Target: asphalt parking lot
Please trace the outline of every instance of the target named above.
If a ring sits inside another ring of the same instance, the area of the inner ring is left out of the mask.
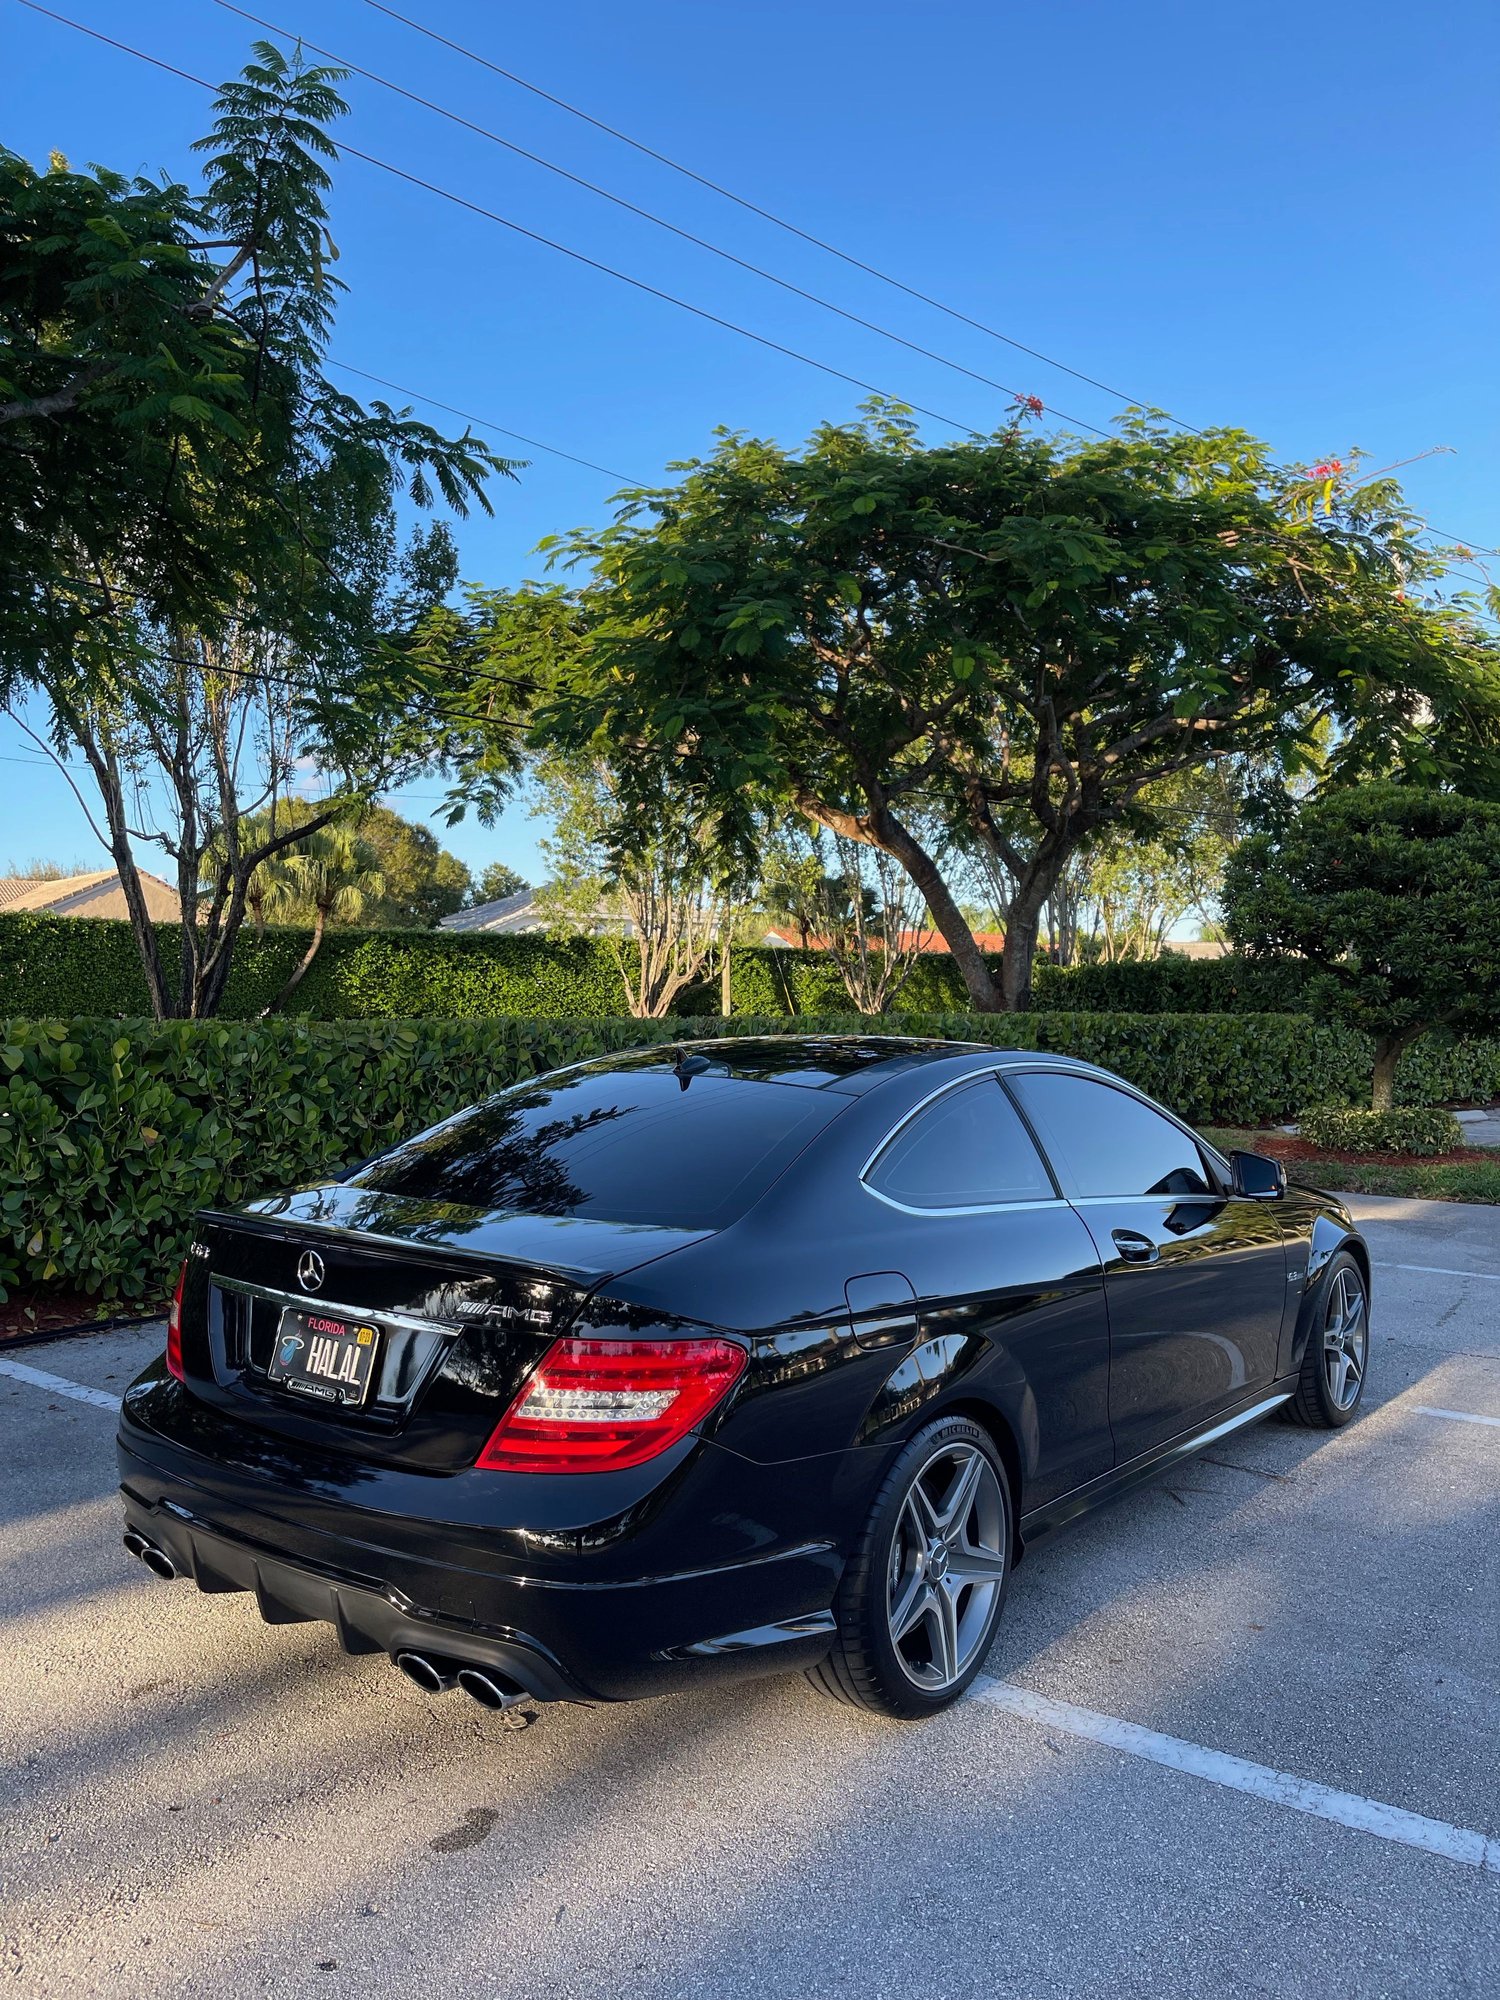
[[[554,1996],[774,1995],[947,1996],[1487,1995],[1500,1993],[1500,1209],[1353,1197],[1376,1258],[1371,1388],[1358,1421],[1337,1435],[1263,1424],[1038,1550],[1021,1566],[981,1691],[928,1725],[883,1723],[837,1707],[797,1679],[614,1709],[547,1709],[533,1727],[510,1733],[460,1695],[425,1698],[380,1659],[344,1659],[328,1627],[264,1627],[249,1600],[156,1583],[120,1549],[108,1403],[161,1339],[153,1329],[39,1346],[0,1360],[0,1554],[6,1637],[0,1729],[0,1881],[8,1990],[29,1996],[315,1995]]]

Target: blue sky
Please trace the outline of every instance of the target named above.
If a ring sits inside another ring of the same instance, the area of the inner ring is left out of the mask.
[[[1030,0],[1000,6],[969,0],[764,0],[750,8],[663,3],[498,9],[475,0],[406,0],[428,24],[926,292],[1186,421],[1241,423],[1299,460],[1365,447],[1378,466],[1448,446],[1402,475],[1429,520],[1474,542],[1500,546],[1495,84],[1500,18],[1481,0],[1425,11],[1374,0],[1232,9],[1160,1]],[[705,448],[716,424],[790,440],[855,408],[860,392],[641,294],[351,159],[337,170],[332,222],[348,284],[333,351],[352,363],[638,480]],[[354,0],[261,0],[252,9],[877,322],[1081,419],[1107,423],[1116,400],[890,291]],[[1002,414],[1005,397],[801,302],[356,77],[343,137],[601,260],[916,402],[983,429]],[[0,0],[0,139],[21,153],[187,177],[207,93]],[[515,445],[532,465],[459,533],[466,576],[503,584],[540,571],[531,551],[543,534],[604,518],[613,479]],[[207,0],[55,0],[58,9],[213,81],[235,72],[258,30]],[[0,717],[0,863],[99,853],[69,789]],[[537,824],[520,804],[495,830],[466,825],[443,838],[472,865],[503,858],[535,878]],[[400,805],[414,817],[434,810],[436,787],[415,786]]]

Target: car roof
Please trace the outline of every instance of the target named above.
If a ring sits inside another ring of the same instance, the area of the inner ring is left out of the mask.
[[[984,1058],[983,1068],[1039,1060],[1058,1067],[1093,1069],[1071,1058],[1032,1050],[1002,1048],[986,1043],[917,1036],[841,1034],[731,1037],[684,1040],[592,1059],[583,1066],[597,1071],[615,1068],[654,1066],[678,1060],[682,1053],[706,1057],[717,1074],[754,1081],[820,1089],[857,1096],[915,1070],[959,1058]]]

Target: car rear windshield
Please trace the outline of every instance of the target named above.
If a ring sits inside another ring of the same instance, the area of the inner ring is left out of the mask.
[[[517,1087],[415,1138],[353,1178],[355,1183],[402,1196],[541,1215],[577,1216],[693,1229],[722,1228],[746,1211],[815,1134],[846,1106],[849,1100],[802,1088],[706,1073],[684,1078],[667,1062],[619,1070],[572,1073]]]

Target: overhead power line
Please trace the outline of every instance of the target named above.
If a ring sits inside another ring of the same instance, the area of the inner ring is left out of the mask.
[[[881,386],[669,292],[532,229],[484,205],[362,149],[340,142],[337,149],[340,156],[358,159],[407,184],[420,189],[641,292],[869,394],[900,404],[962,435],[981,439],[987,431],[907,398],[895,396]],[[218,88],[206,79],[31,0],[18,0],[18,4],[158,69],[214,93]],[[1110,434],[1087,425],[1103,438]]]
[[[613,470],[560,448],[522,434],[498,423],[333,357],[328,357],[328,365],[411,399],[460,418],[471,425],[532,447],[618,481],[623,486],[642,486],[650,483]]]
[[[1111,385],[994,327],[910,284],[674,158],[479,52],[380,0],[364,0],[367,6],[573,117],[649,159],[796,238],[947,317],[1129,405],[1156,408],[1161,407]],[[1487,548],[1464,536],[1448,536],[1445,530],[1432,531],[1480,555],[1500,556],[1500,549]],[[1164,410],[1160,412],[1180,428],[1202,437],[1205,431]],[[1053,410],[1071,424],[1079,421]],[[940,355],[934,357],[951,366],[958,366]],[[217,4],[228,5],[230,0],[217,0]]]
[[[689,167],[446,35],[378,0],[364,0],[375,11],[381,13],[602,132],[639,153],[808,244],[942,314],[1127,404],[1140,400],[941,301]]]
[[[377,0],[366,0],[366,4],[501,76],[601,130],[615,138],[797,236],[946,314],[1116,397],[1131,402],[1126,392],[1113,388],[956,310],[897,280],[750,201],[686,167],[488,59]],[[842,370],[693,304],[544,236],[435,183],[431,183],[383,159],[347,145],[338,150],[479,215],[648,294],[872,394],[884,396],[888,393]],[[916,351],[995,387],[1006,388],[938,354],[908,341],[873,322],[866,321],[751,264],[633,204],[508,141],[437,104],[350,62],[348,68],[534,161],[550,170],[648,219],[781,286]],[[624,476],[574,454],[532,438],[487,419],[481,419],[419,391],[407,389],[345,363],[330,360],[332,365],[454,414],[482,427],[628,484]],[[17,0],[30,10],[212,93],[217,87],[206,79],[40,4],[40,0]],[[907,402],[907,407],[959,433],[978,438],[986,434],[969,425],[918,404]],[[1443,536],[1477,555],[1500,555],[1500,550],[1491,549],[1466,537],[1448,536],[1446,531],[1429,527],[1419,532]],[[291,36],[295,31],[280,29],[227,0],[215,0],[217,4],[276,33]],[[1052,407],[1051,414],[1105,439],[1112,434]],[[339,63],[345,60],[309,42],[307,46]],[[1204,432],[1164,413],[1182,428],[1202,437]],[[1489,588],[1490,579],[1476,576],[1474,580]]]
[[[850,310],[687,229],[613,191],[566,168],[443,105],[313,41],[300,32],[265,19],[230,0],[213,0],[214,5],[270,32],[297,42],[304,48],[498,146],[790,294],[924,358],[1020,401],[1026,393]],[[1081,424],[1082,420],[1054,411],[1070,423]]]

